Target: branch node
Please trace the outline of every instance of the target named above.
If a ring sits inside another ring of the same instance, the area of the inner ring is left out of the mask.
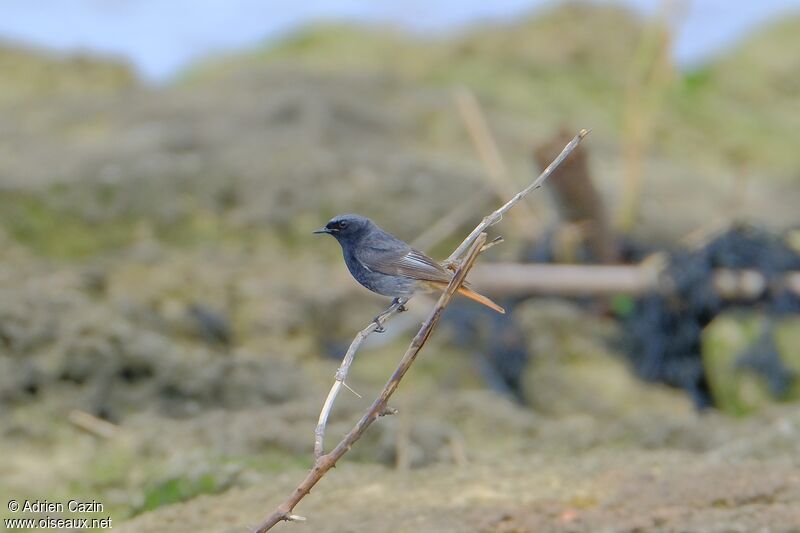
[[[386,405],[383,408],[378,414],[379,417],[394,415],[398,413],[398,409]]]

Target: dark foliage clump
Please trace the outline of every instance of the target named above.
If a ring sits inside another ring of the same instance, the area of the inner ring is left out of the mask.
[[[775,282],[786,272],[800,269],[800,254],[787,245],[783,238],[750,226],[737,226],[722,234],[700,249],[673,252],[666,274],[671,283],[671,290],[646,294],[635,301],[632,311],[624,320],[626,332],[626,351],[637,374],[644,379],[683,389],[691,396],[697,409],[714,406],[701,356],[702,330],[722,311],[742,305],[754,306],[768,315],[775,316],[800,312],[800,297]],[[783,364],[776,364],[767,352],[775,347],[771,335],[762,335],[742,356],[740,364],[762,375],[776,395],[790,387],[793,377]],[[720,268],[757,270],[767,279],[766,288],[756,299],[739,300],[722,298],[715,290],[713,282],[714,270]]]

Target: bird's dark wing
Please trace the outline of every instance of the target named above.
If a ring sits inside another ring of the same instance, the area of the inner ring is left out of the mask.
[[[443,282],[448,283],[452,276],[439,264],[423,253],[410,248],[398,250],[374,249],[365,248],[359,251],[358,257],[362,264],[368,269],[388,275],[400,276],[418,280]]]

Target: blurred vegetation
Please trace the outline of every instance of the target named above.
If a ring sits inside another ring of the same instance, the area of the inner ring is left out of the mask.
[[[60,57],[54,54],[31,50],[0,42],[0,70],[3,74],[3,79],[0,85],[0,106],[28,104],[42,98],[65,97],[75,97],[84,98],[116,92],[137,87],[139,83],[132,71],[126,66],[112,60],[103,60],[89,56]]]
[[[309,28],[261,50],[212,61],[189,71],[184,79],[199,82],[250,65],[301,64],[317,70],[383,72],[405,80],[449,86],[462,83],[474,89],[488,105],[512,110],[550,128],[566,124],[589,124],[606,134],[620,135],[622,113],[627,101],[626,86],[636,74],[634,58],[648,33],[665,31],[660,23],[648,23],[623,8],[577,3],[558,6],[517,23],[476,29],[451,38],[425,40],[391,30],[345,25],[326,25]],[[719,165],[752,165],[774,176],[797,180],[800,159],[790,140],[800,126],[799,76],[800,54],[796,42],[800,18],[790,18],[762,28],[734,48],[700,66],[681,71],[675,69],[666,89],[666,101],[657,118],[656,153]]]
[[[768,368],[768,365],[784,365],[792,375],[800,375],[800,353],[797,348],[800,344],[800,318],[783,319],[774,325],[767,324],[764,318],[752,313],[737,313],[719,317],[709,328],[705,334],[703,356],[710,380],[710,384],[719,408],[730,414],[741,416],[755,413],[778,400],[788,402],[800,399],[800,383],[772,383],[753,372],[753,367]],[[762,349],[762,354],[748,354],[748,350],[769,327],[774,328],[774,344]],[[749,366],[741,363],[749,360]]]
[[[257,485],[307,466],[311,429],[334,367],[318,355],[338,355],[341,341],[382,305],[352,286],[333,242],[310,240],[309,232],[336,212],[355,211],[374,217],[409,241],[451,209],[486,189],[482,169],[453,106],[452,87],[463,84],[476,92],[515,180],[529,179],[531,145],[562,126],[593,128],[590,149],[596,179],[613,208],[619,195],[627,96],[637,49],[654,26],[619,8],[569,3],[508,25],[485,26],[447,37],[421,38],[383,29],[331,24],[303,29],[280,42],[198,64],[167,87],[145,88],[123,64],[87,57],[59,57],[7,45],[0,49],[0,436],[0,492],[59,497],[65,490],[102,497],[116,513],[131,514],[235,486]],[[440,335],[409,381],[404,409],[426,415],[408,431],[400,422],[386,422],[360,447],[357,458],[394,464],[401,438],[409,439],[415,466],[456,459],[459,442],[496,453],[542,452],[564,457],[600,447],[613,454],[672,447],[695,451],[722,446],[729,433],[708,434],[706,421],[685,422],[691,407],[679,394],[640,383],[604,345],[615,327],[602,318],[591,322],[572,304],[532,301],[521,308],[520,321],[535,334],[530,350],[543,356],[525,372],[535,410],[567,421],[550,423],[483,391],[478,369]],[[669,64],[645,157],[643,221],[634,231],[649,242],[678,238],[708,222],[755,214],[772,224],[798,223],[800,46],[795,47],[800,18],[772,24],[706,64],[684,72]],[[381,384],[405,340],[389,338],[353,369],[362,393]],[[75,407],[119,422],[122,436],[105,441],[68,425],[66,413]],[[188,311],[196,305],[231,322],[231,345],[210,345],[202,321]],[[727,201],[740,173],[754,176],[750,204],[733,214]],[[364,404],[348,396],[329,434],[341,434]],[[720,393],[734,412],[752,412],[759,404],[736,391]],[[713,330],[708,352],[714,361],[732,349]],[[509,242],[491,253],[513,258],[525,236],[506,235]],[[735,431],[745,458],[763,449],[747,440],[749,428]],[[539,213],[550,214],[546,194],[532,199]],[[766,432],[784,447],[791,436]],[[496,200],[486,192],[486,208]]]

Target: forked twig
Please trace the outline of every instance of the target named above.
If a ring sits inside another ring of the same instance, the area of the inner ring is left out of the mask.
[[[584,129],[575,136],[556,159],[543,171],[537,179],[493,213],[486,217],[482,221],[447,259],[446,264],[456,269],[452,279],[411,343],[393,374],[369,409],[336,447],[330,453],[324,454],[324,436],[326,424],[335,400],[346,379],[349,368],[358,349],[367,337],[400,311],[407,300],[396,301],[369,325],[358,333],[348,349],[336,374],[336,378],[321,411],[315,433],[315,464],[304,479],[287,499],[256,529],[256,533],[264,533],[281,521],[297,521],[305,519],[292,513],[293,509],[310,491],[316,484],[354,444],[377,418],[397,412],[386,404],[436,326],[442,313],[464,280],[479,254],[493,245],[499,243],[501,239],[495,239],[487,244],[485,229],[499,222],[504,214],[531,192],[540,187],[544,182],[589,132]]]
[[[357,334],[348,349],[335,375],[335,381],[329,392],[319,416],[315,434],[314,456],[316,460],[324,454],[324,436],[327,423],[332,407],[339,392],[345,381],[356,352],[371,333],[382,327],[384,323],[397,313],[407,301],[407,299],[400,299],[393,302],[391,306],[366,327]]]
[[[447,259],[444,263],[447,265],[454,265],[470,246],[477,236],[491,226],[502,220],[503,215],[507,212],[531,192],[541,187],[544,183],[555,170],[578,145],[583,138],[590,132],[586,129],[582,129],[565,147],[555,160],[529,185],[513,197],[505,204],[491,214],[485,217],[479,225],[473,230]]]
[[[317,458],[314,465],[304,480],[294,491],[291,496],[278,507],[257,529],[257,533],[264,533],[281,521],[294,521],[304,519],[291,513],[297,504],[355,443],[375,420],[386,413],[387,403],[436,326],[444,310],[449,304],[458,288],[462,285],[467,274],[474,264],[486,239],[486,234],[481,234],[476,239],[466,255],[464,260],[419,331],[414,338],[393,374],[371,406],[359,421],[332,451]]]

